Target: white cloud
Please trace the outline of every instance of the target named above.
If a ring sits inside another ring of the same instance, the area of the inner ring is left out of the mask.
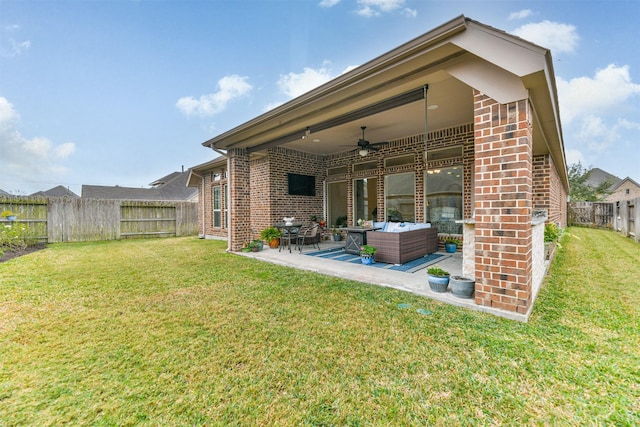
[[[26,182],[42,180],[49,182],[56,175],[66,174],[67,168],[61,163],[75,152],[75,143],[65,143],[57,145],[45,137],[35,137],[30,139],[21,135],[17,129],[17,125],[19,121],[19,115],[15,110],[12,104],[4,97],[0,97],[0,151],[2,155],[0,159],[0,168],[2,180],[7,179],[18,182],[22,181]]]
[[[319,6],[324,7],[332,7],[339,3],[341,1],[339,0],[321,0],[319,4]]]
[[[212,116],[225,110],[230,102],[247,94],[253,87],[247,82],[248,78],[236,75],[226,76],[219,80],[217,84],[218,88],[217,92],[203,95],[198,99],[191,97],[182,97],[176,103],[176,107],[186,115]]]
[[[303,73],[290,73],[285,75],[281,75],[277,83],[281,91],[291,98],[293,98],[303,94],[329,81],[332,77],[327,63],[319,69],[314,69],[305,67]]]
[[[516,29],[512,33],[517,36],[537,44],[552,51],[552,53],[572,53],[578,45],[579,37],[575,26],[545,20],[541,22],[526,24]]]
[[[413,9],[405,8],[404,10],[403,8],[402,14],[408,17],[416,17],[417,15],[417,10]]]
[[[567,164],[574,164],[579,163],[584,164],[585,160],[584,157],[580,151],[575,149],[570,149],[566,151],[566,158]]]
[[[557,82],[562,121],[567,123],[582,115],[597,113],[610,113],[625,102],[629,97],[640,94],[640,84],[632,83],[627,64],[620,67],[610,63],[605,69],[597,70],[593,78],[589,77],[579,77],[567,81],[558,77]]]
[[[400,9],[404,6],[405,0],[357,0],[359,7],[356,11],[358,15],[366,17],[377,16],[383,13],[389,13]],[[417,16],[417,11],[411,9],[405,8],[404,13],[409,16]]]
[[[508,20],[517,20],[526,18],[532,15],[534,13],[529,9],[525,9],[515,12],[513,12],[509,15]]]

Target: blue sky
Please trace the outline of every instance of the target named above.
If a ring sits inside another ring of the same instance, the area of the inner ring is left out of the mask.
[[[622,178],[628,177],[640,182],[640,1],[509,1],[402,0],[194,1],[113,0],[109,1],[0,1],[0,189],[16,194],[26,194],[64,184],[79,195],[82,184],[142,187],[164,175],[208,161],[216,156],[201,143],[262,113],[461,14],[542,45],[552,50],[560,101],[567,162],[599,167]]]

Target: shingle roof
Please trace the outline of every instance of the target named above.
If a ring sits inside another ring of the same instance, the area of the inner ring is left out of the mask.
[[[599,168],[593,168],[589,171],[589,175],[585,183],[592,187],[597,187],[606,181],[610,183],[614,186],[618,184],[622,180],[616,176],[609,173]]]
[[[198,190],[193,188],[187,187],[186,184],[189,174],[189,170],[184,172],[175,172],[151,183],[152,188],[143,188],[112,186],[82,185],[82,198],[109,199],[142,200],[190,200],[197,196]]]
[[[80,196],[70,190],[62,185],[57,186],[45,191],[41,191],[31,194],[31,196],[59,197],[79,198]]]

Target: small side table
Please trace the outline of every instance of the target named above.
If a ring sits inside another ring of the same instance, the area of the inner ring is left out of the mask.
[[[366,227],[351,227],[349,228],[340,228],[340,230],[344,230],[347,232],[345,246],[345,252],[351,254],[359,254],[361,247],[367,244],[366,239],[366,231],[372,231],[377,230],[380,228]]]

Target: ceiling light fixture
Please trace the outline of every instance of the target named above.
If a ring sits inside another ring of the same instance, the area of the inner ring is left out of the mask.
[[[368,150],[366,149],[363,149],[359,150],[359,155],[363,157],[367,156],[368,154]]]

